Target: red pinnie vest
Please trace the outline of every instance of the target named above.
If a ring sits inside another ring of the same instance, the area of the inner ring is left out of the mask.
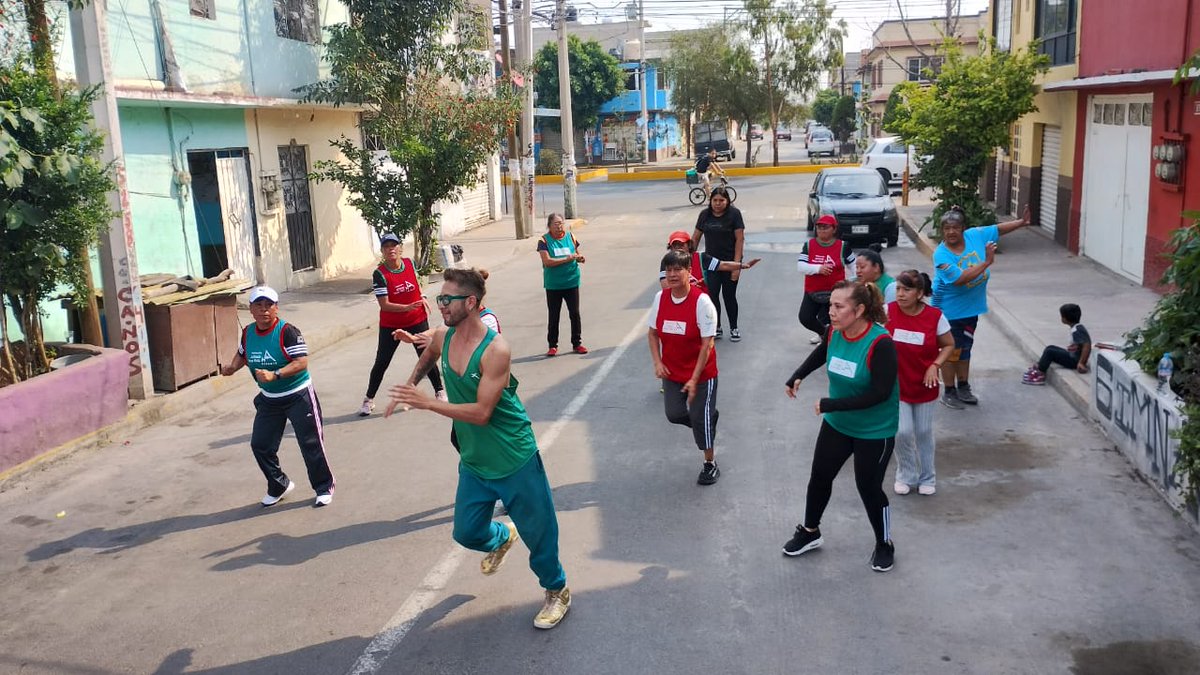
[[[942,314],[940,310],[927,304],[917,316],[907,315],[895,301],[887,306],[888,319],[886,327],[892,337],[897,353],[900,400],[906,403],[917,404],[936,400],[939,395],[939,387],[926,387],[923,382],[925,372],[936,359],[939,352],[937,344],[937,328]]]
[[[692,278],[696,281],[693,285],[708,294],[708,289],[705,280],[705,275],[704,270],[701,264],[701,257],[699,252],[692,252],[690,272]]]
[[[662,291],[655,323],[655,329],[661,344],[661,359],[669,372],[668,379],[674,382],[683,383],[690,379],[698,361],[702,344],[699,325],[696,320],[697,302],[704,292],[693,285],[683,303],[674,303],[669,289]],[[712,380],[718,373],[715,347],[711,352],[698,381]]]
[[[378,269],[383,275],[387,290],[387,299],[393,304],[412,304],[421,302],[421,291],[412,261],[402,257],[402,271],[396,272],[389,270],[386,264],[379,265]],[[380,327],[393,329],[410,327],[427,320],[427,314],[423,304],[414,309],[406,312],[380,312]]]
[[[843,260],[843,251],[846,244],[841,240],[836,240],[828,246],[819,244],[817,238],[809,240],[808,251],[808,260],[810,264],[821,266],[828,261],[833,265],[833,271],[830,275],[812,274],[805,276],[804,292],[809,293],[827,291],[832,291],[836,283],[846,278],[846,272]]]

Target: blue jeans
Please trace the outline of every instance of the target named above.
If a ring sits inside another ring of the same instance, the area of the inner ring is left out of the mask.
[[[894,481],[907,485],[936,486],[936,481],[934,464],[935,442],[933,430],[933,411],[937,404],[936,400],[929,402],[916,404],[899,402],[899,426],[896,438],[897,469]]]
[[[566,586],[565,573],[560,563],[558,552],[558,525],[551,491],[540,454],[536,453],[519,471],[500,479],[485,479],[477,476],[460,464],[454,516],[453,539],[464,547],[481,552],[490,552],[501,546],[508,538],[508,527],[492,519],[495,501],[500,499],[530,552],[529,566],[538,577],[541,586],[548,590],[559,590]]]

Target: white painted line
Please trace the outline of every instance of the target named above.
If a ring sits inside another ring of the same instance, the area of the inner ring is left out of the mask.
[[[349,675],[372,675],[378,672],[423,613],[433,606],[437,598],[466,556],[467,550],[455,545],[434,566],[386,624],[382,627],[350,669]],[[567,406],[550,428],[539,440],[539,449],[544,455],[552,446],[565,428],[581,410],[631,344],[647,332],[648,312],[642,315],[624,338]]]

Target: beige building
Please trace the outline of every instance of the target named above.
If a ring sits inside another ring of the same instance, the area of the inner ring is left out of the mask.
[[[999,150],[995,167],[990,169],[984,181],[984,198],[995,202],[997,212],[1016,215],[1028,204],[1033,211],[1034,221],[1063,245],[1067,244],[1074,172],[1077,108],[1077,92],[1073,90],[1046,91],[1045,86],[1075,79],[1078,75],[1078,46],[1076,42],[1069,51],[1058,50],[1053,56],[1050,70],[1036,79],[1040,91],[1034,99],[1037,110],[1023,117],[1013,128],[1011,144],[1007,151]],[[1014,0],[991,0],[985,25],[1002,50],[1019,48],[1045,36],[1037,35],[1036,4]],[[1079,31],[1079,12],[1074,12],[1074,35]]]
[[[940,69],[941,57],[937,54],[946,33],[946,22],[944,17],[886,21],[879,24],[872,36],[872,47],[862,52],[859,76],[862,80],[870,116],[869,125],[872,137],[882,134],[880,125],[887,100],[895,86],[905,81],[929,82],[929,69],[935,73]],[[986,12],[978,15],[964,15],[956,18],[953,33],[960,39],[967,54],[978,53],[978,34],[985,22]]]

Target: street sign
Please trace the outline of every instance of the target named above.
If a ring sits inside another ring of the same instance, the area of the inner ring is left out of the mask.
[[[561,117],[561,109],[551,108],[535,107],[533,110],[535,116],[546,117]]]

